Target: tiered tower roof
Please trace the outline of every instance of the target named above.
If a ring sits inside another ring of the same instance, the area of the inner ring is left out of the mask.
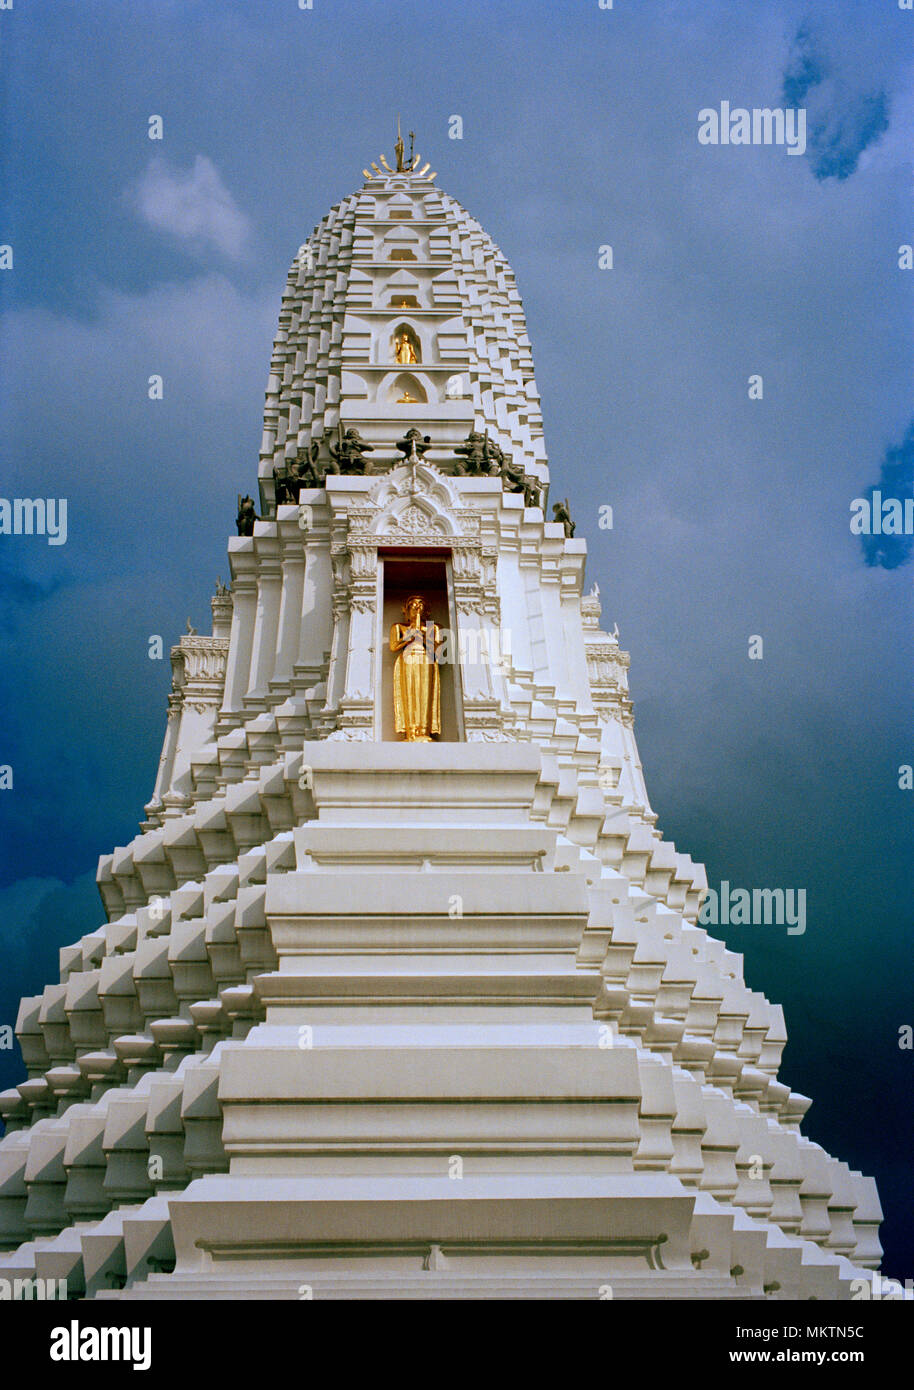
[[[461,204],[434,186],[428,172],[368,172],[363,188],[333,207],[296,254],[288,274],[271,362],[259,469],[263,491],[269,496],[272,470],[344,426],[354,425],[387,445],[377,462],[396,459],[395,435],[411,419],[430,428],[433,442],[430,460],[473,428],[488,435],[528,471],[548,482],[540,406],[524,312],[512,270],[496,244]],[[403,365],[393,362],[393,340],[404,332],[414,346],[417,362]]]

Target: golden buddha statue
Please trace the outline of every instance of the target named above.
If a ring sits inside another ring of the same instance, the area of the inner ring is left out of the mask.
[[[414,347],[408,335],[405,332],[395,338],[395,348],[394,355],[396,362],[402,365],[412,365],[419,361]]]
[[[390,630],[390,651],[398,653],[393,675],[394,715],[395,730],[409,742],[431,742],[434,735],[440,735],[440,676],[434,653],[441,640],[440,628],[429,619],[428,603],[421,595],[412,595],[403,604],[404,623],[395,623]]]

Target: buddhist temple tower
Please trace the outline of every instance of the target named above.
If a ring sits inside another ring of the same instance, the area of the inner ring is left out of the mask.
[[[741,958],[697,923],[706,874],[657,830],[635,741],[626,655],[585,581],[587,548],[549,471],[529,338],[513,273],[497,245],[400,140],[395,161],[366,168],[362,187],[331,210],[295,254],[285,287],[267,387],[262,446],[229,548],[231,583],[214,595],[212,635],[185,634],[175,646],[163,752],[140,834],[99,861],[99,927],[60,952],[60,979],[21,1003],[17,1031],[29,1078],[0,1096],[0,1277],[66,1279],[69,1292],[97,1298],[843,1298],[880,1263],[876,1187],[801,1134],[807,1101],[778,1076],[786,1036],[782,1011],[744,981]],[[434,691],[439,724],[414,741],[397,731],[397,698],[427,708]],[[397,625],[422,671],[398,669]]]

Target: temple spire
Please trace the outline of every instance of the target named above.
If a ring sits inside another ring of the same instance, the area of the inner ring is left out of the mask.
[[[411,174],[417,170],[420,162],[420,157],[414,153],[414,147],[415,131],[409,130],[410,147],[408,157],[405,152],[405,144],[401,131],[401,120],[398,112],[397,121],[397,136],[394,147],[395,159],[395,167],[392,168],[384,154],[379,155],[380,167],[373,160],[370,167],[380,178],[384,176],[382,170],[388,174]],[[430,167],[427,163],[419,172],[420,176],[424,176]],[[373,177],[367,168],[362,171],[368,179]]]

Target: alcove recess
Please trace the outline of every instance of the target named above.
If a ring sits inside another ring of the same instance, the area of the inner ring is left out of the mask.
[[[390,651],[390,630],[394,624],[403,622],[402,604],[411,594],[421,594],[430,606],[429,620],[453,634],[449,646],[451,659],[439,665],[441,709],[441,733],[436,742],[462,741],[460,683],[452,586],[450,551],[424,549],[420,552],[379,552],[379,562],[382,568],[382,600],[378,644],[381,654],[381,740],[403,742],[394,727],[393,700],[393,673],[396,655]]]

